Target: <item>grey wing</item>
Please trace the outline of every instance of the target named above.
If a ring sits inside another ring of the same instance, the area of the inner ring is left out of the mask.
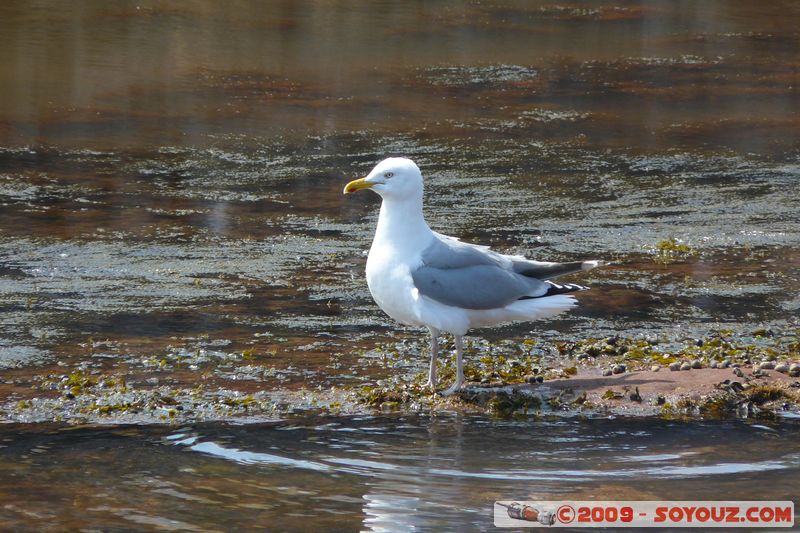
[[[495,265],[512,270],[517,273],[527,277],[546,280],[565,275],[591,269],[604,264],[600,261],[578,261],[561,263],[536,261],[527,259],[521,256],[504,255],[491,251],[488,247],[469,244],[441,234],[434,233],[435,237],[427,248],[423,251],[421,257],[424,265],[446,269],[480,265]]]
[[[495,265],[474,265],[461,268],[437,268],[423,265],[411,273],[416,288],[424,295],[446,305],[474,310],[502,308],[516,300],[546,296],[552,284],[533,278],[529,278]]]
[[[504,265],[504,257],[483,246],[472,245],[438,233],[434,233],[434,238],[426,249],[422,252],[421,257],[424,265],[444,269],[460,268],[481,265]]]
[[[546,280],[554,277],[594,267],[598,262],[549,263],[532,261],[516,256],[506,256],[493,252],[486,247],[467,244],[450,237],[436,233],[431,243],[421,254],[423,264],[411,273],[414,284],[421,294],[447,305],[469,309],[493,309],[505,307],[516,300],[544,297],[587,289],[575,284],[557,284]]]

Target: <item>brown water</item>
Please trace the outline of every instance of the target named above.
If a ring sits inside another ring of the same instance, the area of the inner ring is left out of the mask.
[[[579,278],[594,289],[581,295],[581,308],[557,319],[476,332],[469,342],[475,352],[506,338],[511,352],[526,338],[547,354],[553,340],[617,334],[665,339],[679,344],[721,328],[745,336],[762,327],[783,334],[798,328],[800,246],[800,10],[796,2],[636,2],[559,4],[546,2],[317,2],[5,2],[0,4],[0,313],[0,400],[7,421],[96,420],[96,413],[64,399],[63,377],[75,371],[127,382],[119,398],[177,399],[143,411],[148,421],[169,421],[171,405],[195,406],[188,419],[230,419],[245,394],[276,404],[275,416],[314,404],[303,391],[326,392],[426,368],[419,332],[400,328],[379,312],[366,289],[362,271],[378,208],[375,196],[342,197],[342,186],[388,155],[412,156],[427,175],[426,214],[433,228],[499,249],[557,261],[596,256],[616,265]],[[280,486],[300,488],[323,480],[349,496],[331,507],[354,527],[381,529],[366,519],[370,492],[350,478],[318,474]],[[81,459],[53,452],[63,471],[39,464],[31,491],[71,478],[83,462],[116,457],[96,450]],[[110,474],[97,473],[112,503],[76,501],[73,508],[107,507],[102,521],[75,522],[75,527],[128,527]],[[185,448],[164,446],[160,430],[122,429],[121,454],[132,448],[173,456]],[[238,463],[217,459],[200,477],[235,500]],[[691,246],[697,254],[667,265],[653,261],[656,244],[672,236]],[[151,479],[184,485],[183,473],[129,463],[132,488]],[[188,498],[186,514],[138,524],[155,528],[204,527],[205,520],[188,519],[205,503]],[[57,521],[36,503],[19,502],[12,491],[2,496],[20,517],[44,512],[35,530]],[[270,507],[276,493],[255,467],[249,505]],[[458,495],[437,499],[438,485],[419,488],[419,501],[440,501],[449,514]],[[50,439],[49,429],[8,426],[12,438]],[[72,433],[99,450],[110,433]],[[677,475],[662,482],[677,494],[693,483]],[[125,418],[115,410],[99,413],[106,423]],[[387,442],[403,442],[403,431],[387,431]],[[735,493],[753,495],[745,478]],[[464,419],[466,432],[486,421]],[[229,429],[211,427],[212,441]],[[260,428],[244,439],[262,439]],[[281,476],[310,475],[290,469]]]
[[[57,531],[136,530],[161,531],[493,531],[492,504],[497,499],[704,500],[735,499],[783,500],[795,494],[800,468],[799,425],[793,420],[774,427],[736,422],[694,423],[633,420],[505,421],[457,416],[323,418],[268,425],[217,425],[186,428],[138,427],[53,429],[12,426],[0,427],[2,474],[0,478],[0,516],[5,530]]]

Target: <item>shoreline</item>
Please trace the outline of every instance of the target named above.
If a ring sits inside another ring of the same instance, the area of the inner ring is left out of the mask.
[[[461,391],[446,397],[425,387],[426,373],[421,370],[425,345],[382,353],[384,380],[364,369],[359,379],[330,383],[316,381],[282,384],[264,379],[221,379],[218,374],[237,375],[236,369],[259,370],[262,375],[277,370],[269,359],[257,360],[248,354],[226,354],[217,361],[203,356],[135,375],[116,365],[102,367],[74,366],[53,374],[37,368],[4,384],[14,387],[0,404],[0,423],[131,424],[188,424],[208,422],[258,423],[316,414],[335,416],[382,414],[459,412],[490,416],[625,417],[683,419],[716,419],[739,418],[770,419],[800,416],[800,330],[792,328],[786,331],[759,330],[745,337],[717,331],[701,339],[654,339],[614,337],[565,341],[506,343],[468,342],[465,370],[467,382]],[[441,391],[454,379],[452,355],[446,347],[438,369]]]

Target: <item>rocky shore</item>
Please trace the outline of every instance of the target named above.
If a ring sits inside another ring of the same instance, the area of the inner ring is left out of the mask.
[[[617,416],[683,418],[769,418],[798,416],[800,412],[800,344],[796,331],[778,332],[760,330],[745,338],[718,331],[701,339],[679,342],[639,338],[611,337],[537,345],[530,341],[495,345],[477,342],[469,344],[465,372],[468,382],[461,392],[448,397],[425,388],[418,355],[425,346],[381,356],[398,358],[389,366],[417,369],[405,371],[389,370],[390,377],[328,387],[311,383],[294,386],[268,386],[264,380],[190,381],[198,375],[189,373],[180,380],[181,364],[172,369],[172,377],[138,379],[110,370],[84,368],[15,380],[16,392],[1,405],[0,414],[5,422],[18,422],[183,424],[208,421],[259,422],[318,412],[334,415],[404,412],[448,412],[483,413],[492,416]],[[232,355],[225,359],[226,371],[259,366],[248,354],[238,359]],[[443,385],[452,379],[452,362],[444,358],[439,369]],[[214,370],[206,357],[205,368],[195,370],[208,377]],[[182,366],[195,368],[197,361],[185,361]]]

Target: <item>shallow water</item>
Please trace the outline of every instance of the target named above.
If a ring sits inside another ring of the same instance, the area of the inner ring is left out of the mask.
[[[0,516],[8,530],[119,530],[140,528],[167,531],[231,531],[235,530],[336,531],[493,531],[492,506],[497,499],[685,500],[688,495],[699,500],[742,499],[782,500],[794,493],[800,470],[800,426],[793,420],[774,427],[736,422],[687,423],[637,420],[502,421],[456,415],[433,417],[377,417],[305,419],[265,425],[181,427],[56,428],[0,427],[3,447],[0,451]]]
[[[306,2],[61,3],[42,1],[0,3],[0,388],[4,421],[87,420],[86,413],[65,398],[62,382],[72,372],[124,380],[128,388],[190,404],[200,390],[231,406],[256,392],[285,403],[274,415],[316,406],[304,393],[353,386],[426,368],[419,332],[400,328],[376,309],[362,274],[379,204],[371,194],[342,197],[342,185],[390,154],[413,157],[427,176],[426,215],[435,229],[499,249],[547,260],[604,259],[615,265],[574,279],[591,286],[574,312],[551,320],[473,332],[470,358],[507,338],[503,349],[553,356],[552,341],[619,334],[661,339],[679,345],[718,329],[749,338],[755,329],[797,334],[800,284],[800,78],[800,10],[795,2],[484,2],[480,3]],[[350,419],[240,427],[70,429],[5,426],[3,512],[9,523],[53,530],[60,516],[77,528],[221,529],[252,526],[292,512],[293,523],[393,531],[403,519],[432,530],[446,522],[486,529],[488,502],[498,497],[552,494],[593,497],[683,497],[689,489],[708,497],[754,497],[754,485],[784,498],[797,474],[794,422],[769,431],[738,424],[675,425],[659,422],[509,422],[447,417],[440,419]],[[654,260],[658,243],[674,236],[697,253],[666,264]],[[200,419],[225,419],[247,411],[236,411],[195,411]],[[149,421],[171,420],[170,404],[156,409]],[[494,442],[510,443],[496,455],[476,454]],[[559,451],[571,440],[603,444]],[[113,424],[122,414],[113,410],[100,418]],[[657,457],[652,463],[637,457],[643,449]],[[718,443],[743,442],[732,453]],[[319,512],[309,519],[308,499]]]

